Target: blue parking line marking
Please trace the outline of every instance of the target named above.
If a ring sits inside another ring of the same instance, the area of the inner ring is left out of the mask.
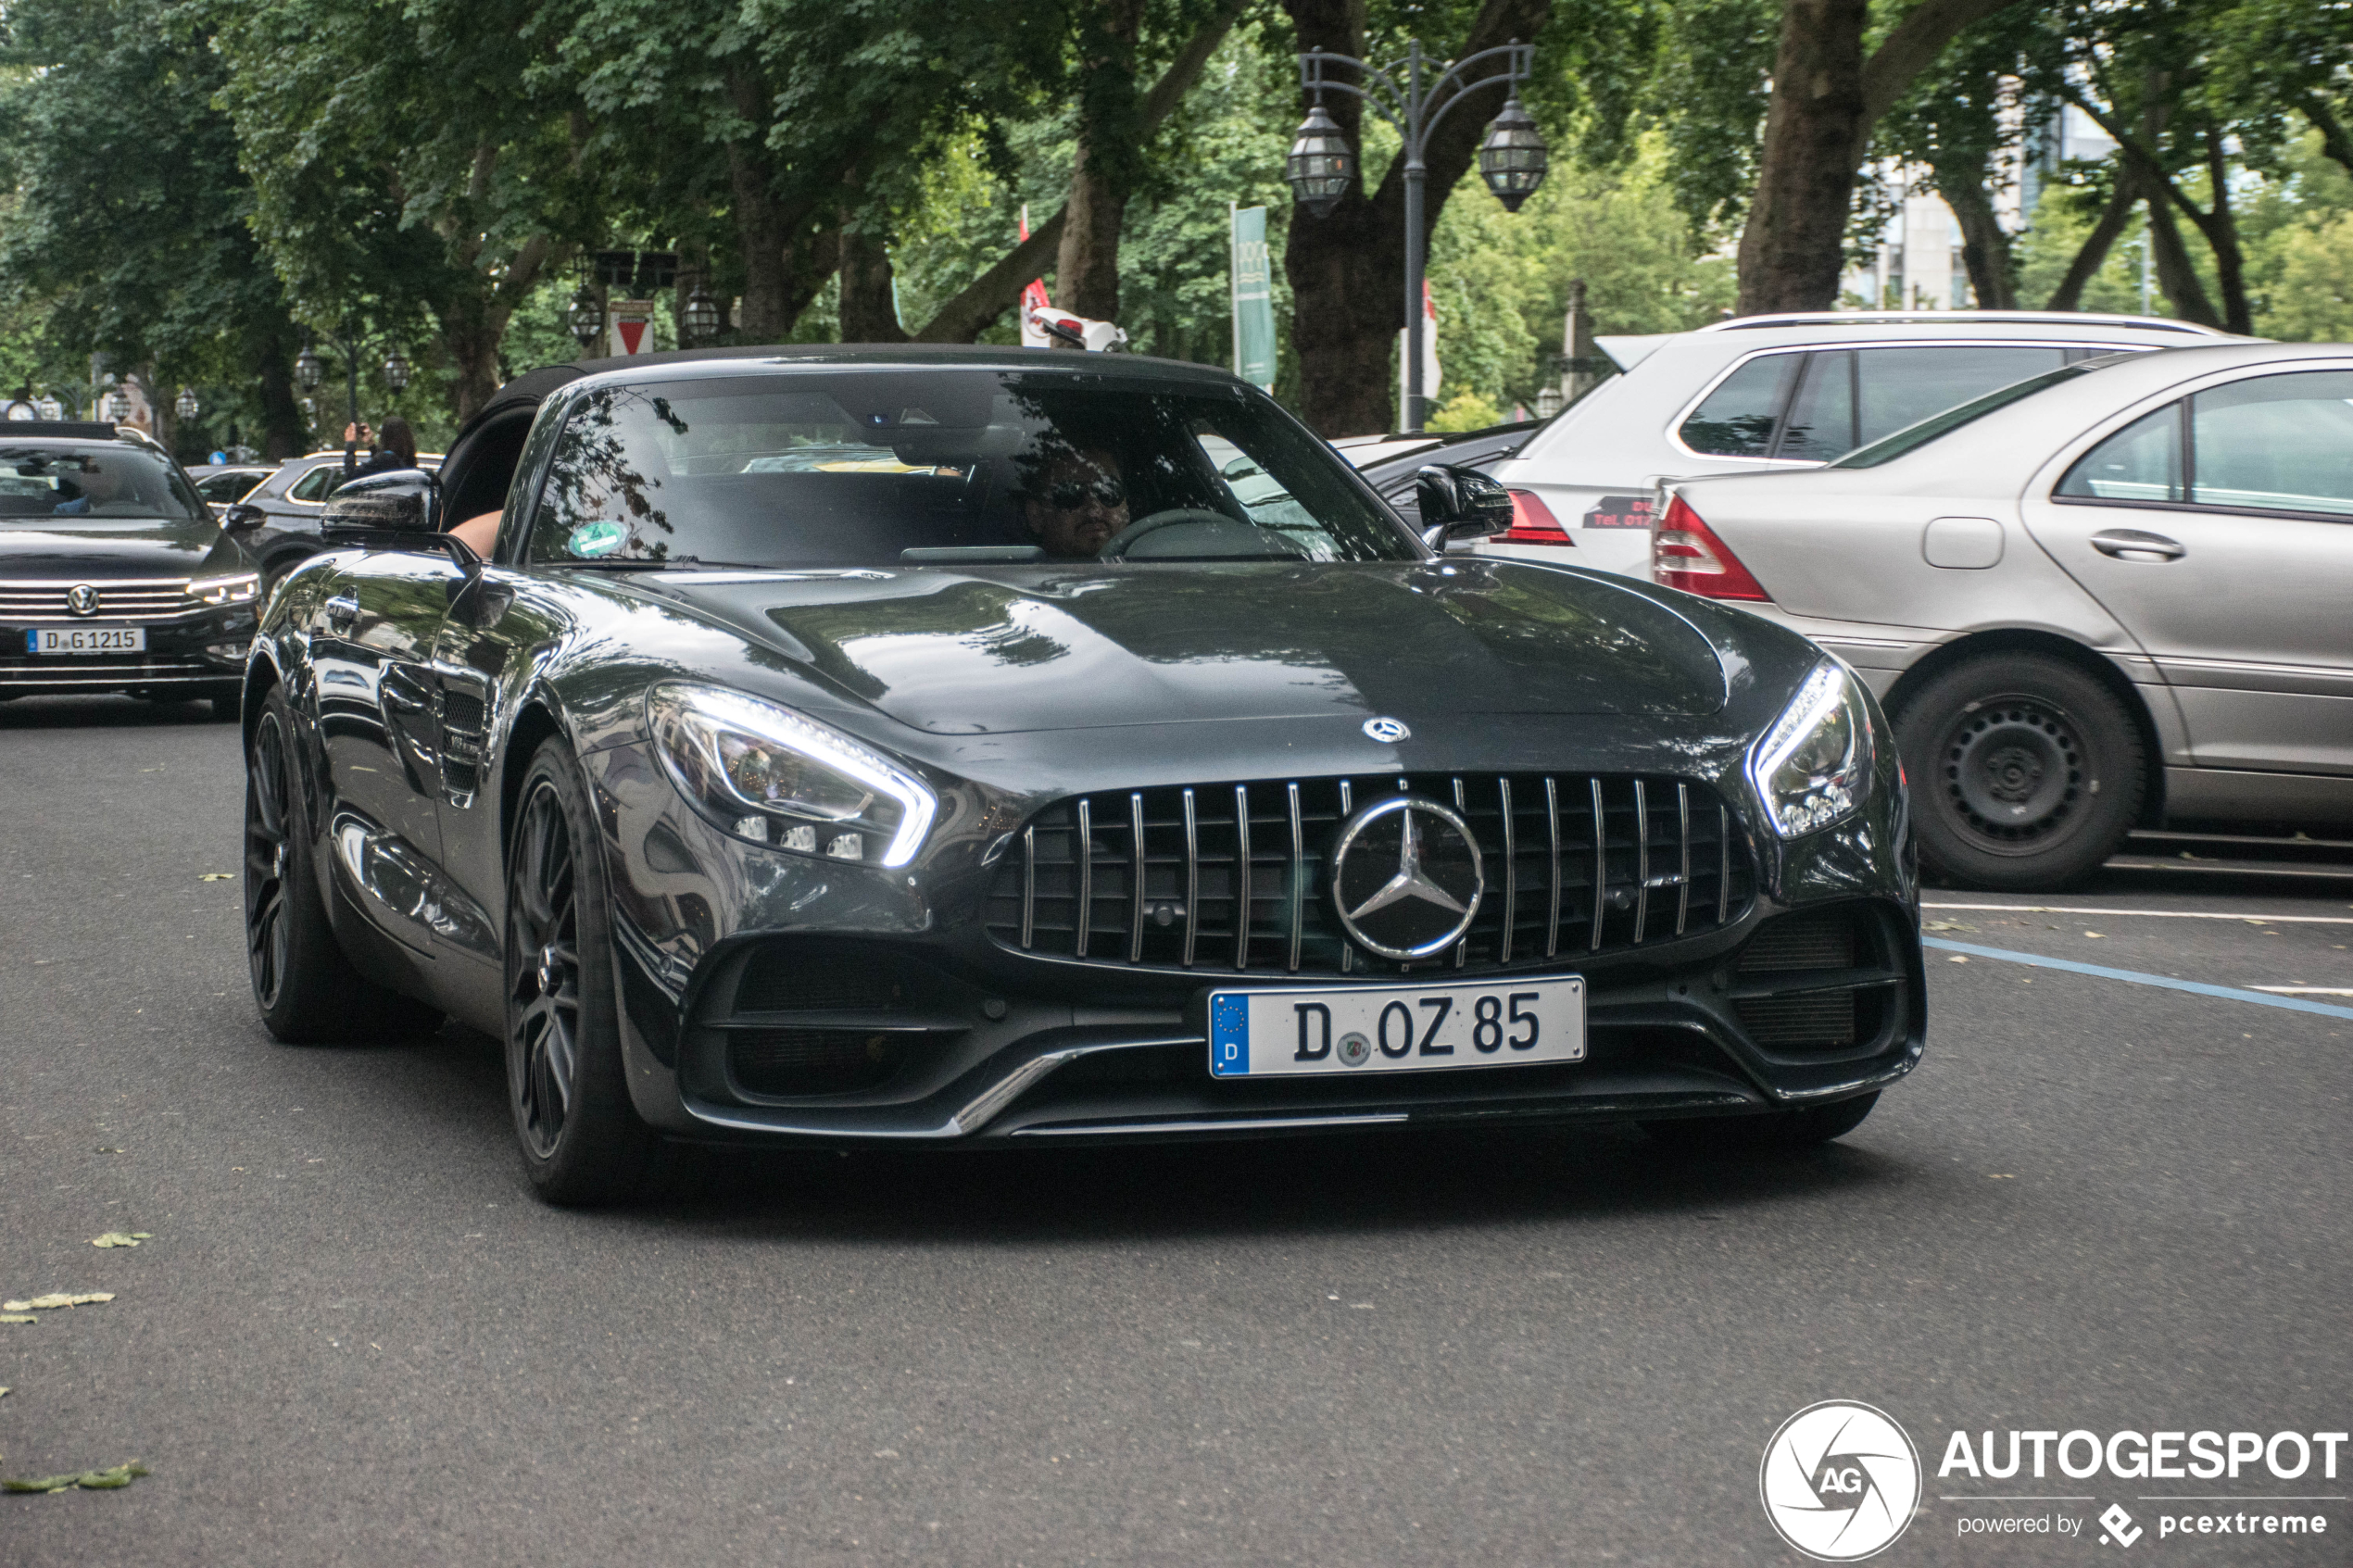
[[[1924,947],[2094,976],[2337,1018],[2353,1019],[2353,1009],[2242,989],[2185,981],[2171,977],[2122,970],[1935,938],[1922,938]]]

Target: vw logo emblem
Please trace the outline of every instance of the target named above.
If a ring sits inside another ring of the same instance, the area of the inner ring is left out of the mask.
[[[1410,737],[1411,732],[1408,726],[1399,720],[1388,717],[1377,717],[1365,721],[1362,726],[1363,733],[1374,740],[1385,744],[1394,744]]]
[[[100,594],[92,584],[81,583],[70,588],[66,595],[67,607],[74,615],[86,616],[96,614],[101,605]]]
[[[1399,961],[1426,958],[1453,944],[1470,927],[1485,888],[1480,851],[1466,822],[1453,810],[1425,798],[1400,795],[1376,802],[1354,814],[1343,827],[1333,853],[1333,896],[1339,921],[1349,936],[1372,954]]]

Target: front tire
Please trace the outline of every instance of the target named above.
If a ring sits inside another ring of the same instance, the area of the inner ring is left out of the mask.
[[[335,938],[320,888],[308,799],[303,789],[294,715],[281,687],[272,686],[265,697],[248,746],[243,879],[249,972],[261,1022],[274,1038],[289,1044],[334,1043],[367,1037],[390,1038],[430,1033],[441,1021],[439,1012],[369,981],[355,969]]]
[[[623,1062],[610,944],[610,889],[585,782],[568,747],[552,737],[535,751],[520,789],[507,872],[506,1031],[510,1111],[529,1178],[542,1199],[559,1205],[607,1204],[634,1195],[648,1171],[655,1141],[630,1104]]]
[[[2064,660],[2043,655],[2007,655],[1971,659],[1933,678],[1907,701],[1895,723],[1899,749],[1913,784],[1916,826],[1923,866],[1951,881],[2004,891],[2054,891],[2096,868],[2114,853],[2141,812],[2146,765],[2140,732],[2119,697],[2093,675]]]

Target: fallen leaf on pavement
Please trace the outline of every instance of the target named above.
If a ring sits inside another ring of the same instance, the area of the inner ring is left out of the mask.
[[[52,1493],[77,1486],[86,1489],[114,1489],[128,1486],[133,1478],[151,1474],[150,1470],[134,1461],[109,1469],[34,1479],[0,1479],[0,1490],[15,1493]]]
[[[1930,921],[1925,923],[1924,929],[1933,932],[1962,932],[1974,933],[1979,929],[1975,926],[1965,922],[1945,921]]]
[[[110,1301],[115,1297],[109,1292],[94,1292],[77,1295],[67,1293],[50,1293],[25,1300],[10,1300],[0,1304],[0,1309],[11,1312],[36,1311]]]
[[[0,1323],[28,1323],[39,1321],[34,1315],[28,1313],[11,1313],[0,1312]]]
[[[233,873],[220,872],[202,873],[199,880],[207,882],[217,882],[233,880]]]
[[[129,1247],[137,1247],[144,1240],[153,1238],[148,1233],[132,1233],[109,1232],[91,1241],[92,1246],[105,1248]]]

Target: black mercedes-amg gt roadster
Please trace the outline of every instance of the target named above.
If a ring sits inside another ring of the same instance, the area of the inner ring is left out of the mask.
[[[377,475],[330,504],[326,553],[293,571],[267,602],[245,679],[245,901],[254,991],[269,1029],[289,1042],[388,1034],[447,1015],[505,1038],[512,1117],[533,1183],[558,1203],[626,1196],[663,1141],[1105,1142],[1615,1117],[1704,1145],[1793,1146],[1844,1134],[1920,1056],[1925,1022],[1915,872],[1900,764],[1870,693],[1819,647],[1759,618],[1626,578],[1444,551],[1508,526],[1510,497],[1470,470],[1426,470],[1416,535],[1319,440],[1253,387],[1201,366],[1032,350],[818,347],[658,355],[532,372],[462,432],[437,477]]]

